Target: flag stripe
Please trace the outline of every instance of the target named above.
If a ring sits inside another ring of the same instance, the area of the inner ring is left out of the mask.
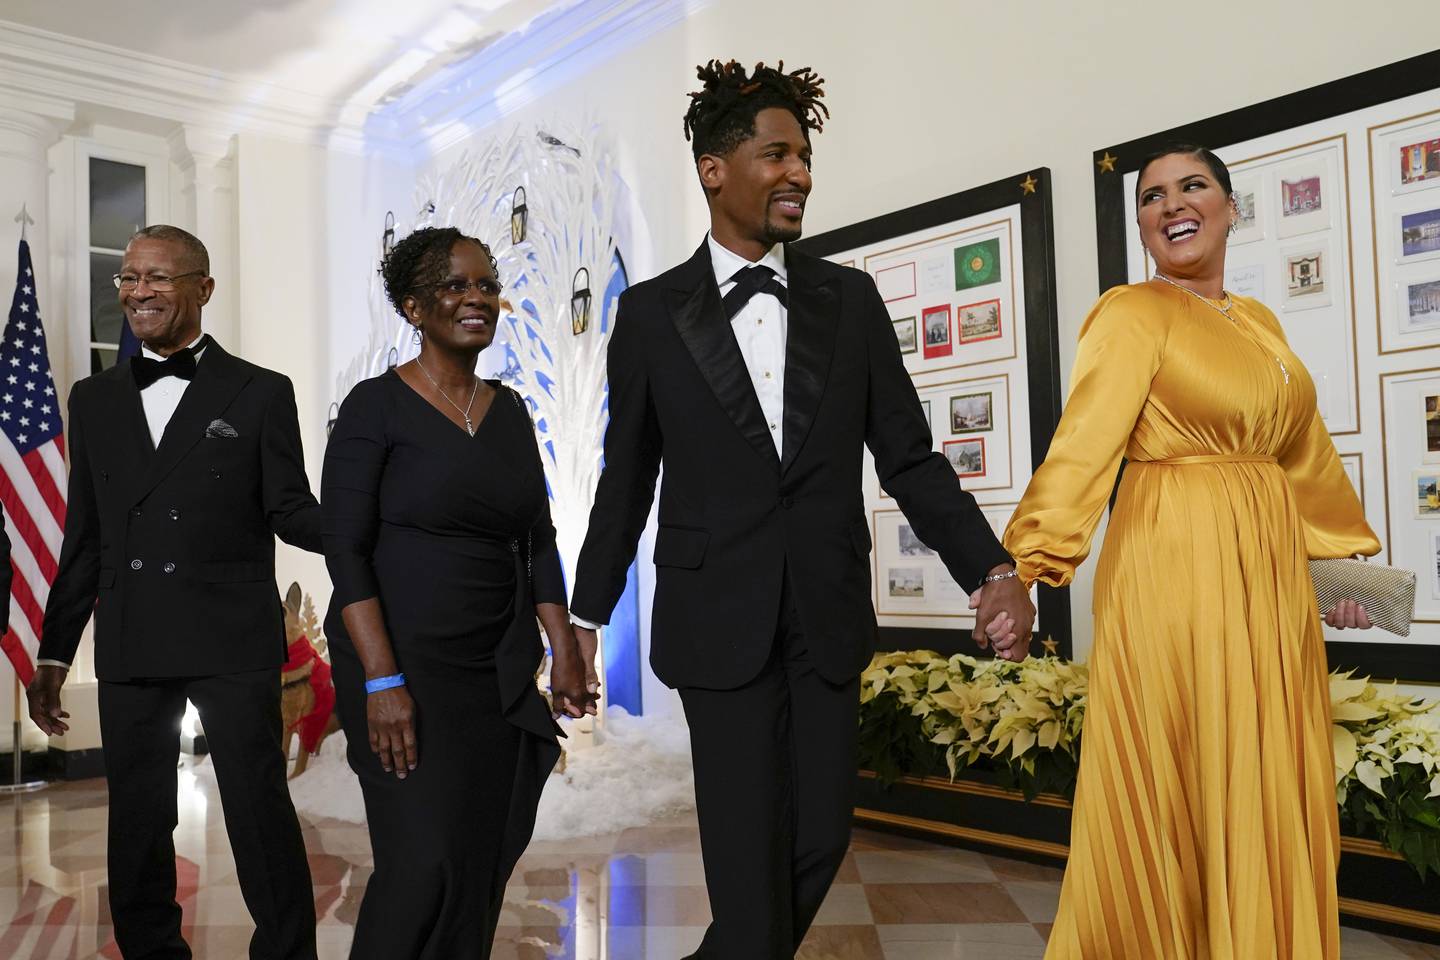
[[[44,610],[57,569],[66,513],[66,487],[63,431],[58,397],[51,370],[28,243],[22,238],[19,244],[15,291],[0,345],[0,501],[11,546],[12,579],[9,629],[4,634],[3,647],[22,679],[29,682],[43,627]]]

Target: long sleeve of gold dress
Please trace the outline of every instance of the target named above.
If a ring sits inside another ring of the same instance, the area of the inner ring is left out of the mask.
[[[1237,296],[1228,316],[1182,290],[1151,283],[1113,289],[1100,299],[1083,326],[1069,400],[1045,462],[1037,471],[1003,538],[1025,581],[1064,585],[1087,555],[1122,456],[1128,460],[1096,573],[1089,695],[1068,865],[1046,959],[1335,960],[1339,954],[1335,877],[1338,849],[1326,658],[1307,560],[1378,552],[1380,548],[1316,409],[1314,385],[1267,307]]]

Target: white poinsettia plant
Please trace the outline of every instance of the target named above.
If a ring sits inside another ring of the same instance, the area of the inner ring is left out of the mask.
[[[1042,791],[1073,795],[1088,688],[1087,667],[1049,656],[1015,663],[921,650],[878,654],[861,677],[861,763],[888,781],[907,773],[930,774],[942,759],[952,779],[966,768],[981,767],[1031,797]],[[1394,684],[1378,684],[1337,671],[1330,679],[1337,800],[1347,827],[1363,835],[1375,835],[1424,873],[1429,868],[1440,874],[1440,703],[1402,694]]]

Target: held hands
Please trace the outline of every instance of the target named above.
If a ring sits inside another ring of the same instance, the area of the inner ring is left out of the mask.
[[[976,624],[972,637],[981,650],[991,646],[997,658],[1020,662],[1027,658],[1035,616],[1035,609],[1028,592],[1017,576],[984,584],[970,598],[970,608],[976,610]],[[991,570],[989,575],[1004,573],[1012,568],[1008,565],[1002,565]]]
[[[1339,629],[1355,628],[1362,629],[1370,629],[1372,625],[1367,613],[1362,605],[1355,601],[1345,600],[1340,602],[1324,616],[1325,623],[1334,628]]]
[[[594,665],[598,641],[597,632],[566,622],[563,632],[571,636],[551,635],[552,655],[551,684],[553,715],[557,718],[562,715],[577,718],[597,714],[599,684]]]
[[[30,718],[43,732],[51,736],[64,734],[69,726],[63,721],[71,715],[62,709],[60,691],[68,672],[67,668],[51,665],[39,665],[26,691]]]

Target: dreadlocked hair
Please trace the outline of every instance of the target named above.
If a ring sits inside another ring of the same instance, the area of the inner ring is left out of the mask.
[[[696,69],[703,89],[689,94],[690,104],[683,121],[685,135],[697,160],[703,155],[727,156],[740,144],[754,135],[756,115],[763,109],[777,107],[789,110],[795,117],[808,139],[811,132],[820,132],[830,113],[824,103],[823,80],[809,67],[786,73],[782,61],[772,68],[760,62],[749,75],[737,61],[712,60]]]

